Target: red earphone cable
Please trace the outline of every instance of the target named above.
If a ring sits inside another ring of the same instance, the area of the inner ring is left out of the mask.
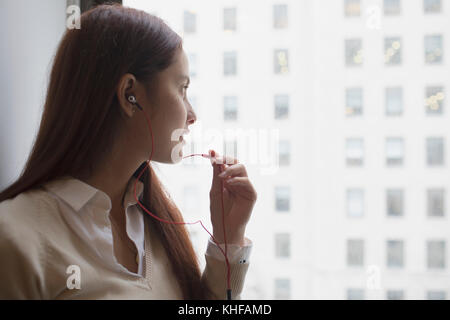
[[[165,223],[176,224],[193,224],[200,223],[204,229],[211,237],[224,256],[226,261],[227,269],[227,296],[230,301],[231,299],[230,272],[230,268],[229,261],[227,255],[227,244],[225,228],[224,208],[223,189],[223,181],[221,182],[222,186],[221,191],[222,213],[223,229],[224,233],[225,251],[221,248],[219,244],[211,233],[206,229],[201,220],[194,222],[180,222],[168,221],[160,218],[156,216],[152,213],[140,203],[137,197],[136,193],[137,183],[143,173],[148,167],[153,155],[153,145],[154,147],[153,135],[149,118],[141,106],[136,102],[134,102],[144,114],[149,125],[152,141],[152,150],[150,158],[147,162],[147,164],[139,174],[135,182],[134,189],[134,195],[135,199],[141,208],[151,216],[156,219],[160,221]],[[204,154],[192,154],[184,157],[182,159],[194,156],[200,156],[208,158],[211,156]],[[149,186],[151,189],[151,182]]]

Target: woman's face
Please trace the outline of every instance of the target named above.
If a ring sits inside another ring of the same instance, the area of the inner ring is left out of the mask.
[[[139,95],[138,102],[150,118],[154,144],[152,160],[164,163],[173,163],[181,161],[183,154],[182,148],[185,143],[182,139],[182,135],[188,133],[188,126],[194,123],[197,119],[194,111],[187,98],[187,87],[189,84],[189,69],[187,57],[183,50],[178,50],[176,54],[174,63],[155,77],[144,95]],[[140,139],[145,153],[146,160],[150,159],[151,149],[151,139],[150,130],[145,116],[140,110],[136,110],[135,114],[138,118],[139,124],[138,123]],[[142,104],[139,99],[143,99]]]

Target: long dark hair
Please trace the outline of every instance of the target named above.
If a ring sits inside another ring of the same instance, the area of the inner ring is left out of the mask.
[[[65,175],[76,177],[90,175],[109,154],[121,126],[120,106],[116,94],[116,87],[121,77],[126,73],[131,73],[141,82],[148,85],[157,73],[162,71],[172,64],[177,49],[182,49],[182,39],[160,18],[142,11],[116,4],[96,6],[81,15],[81,29],[66,30],[55,55],[49,81],[43,113],[38,133],[25,166],[17,180],[0,193],[0,203],[32,188],[38,188],[46,182]],[[206,299],[210,297],[210,290],[201,280],[201,273],[198,260],[185,225],[165,224],[151,217],[147,217],[155,227],[170,260],[173,273],[177,279],[185,299]],[[183,221],[181,213],[170,197],[151,166],[140,178],[144,185],[144,191],[140,201],[150,211],[164,220]],[[134,173],[135,178],[147,163],[145,162]]]

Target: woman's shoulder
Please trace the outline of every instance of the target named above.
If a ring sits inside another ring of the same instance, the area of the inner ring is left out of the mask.
[[[52,241],[53,234],[47,230],[46,224],[57,209],[51,202],[51,200],[44,190],[36,189],[21,193],[14,197],[0,203],[0,255],[7,258],[2,260],[0,267],[0,298],[16,299],[43,298],[42,285],[48,259],[48,246]]]
[[[39,220],[53,214],[58,210],[55,202],[49,194],[41,187],[33,189],[21,193],[12,198],[5,200],[0,203],[0,224],[8,223],[31,223],[35,226],[39,225]]]
[[[51,219],[54,223],[59,219],[54,219],[58,214],[58,208],[55,202],[47,192],[41,188],[36,188],[19,194],[13,198],[0,202],[0,241],[8,240],[14,242],[21,243],[25,243],[30,247],[39,242],[44,237],[50,236],[46,232],[46,226]]]

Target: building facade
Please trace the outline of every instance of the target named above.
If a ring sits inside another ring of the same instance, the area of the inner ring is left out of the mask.
[[[450,226],[448,209],[450,128],[447,93],[450,87],[449,62],[450,2],[446,0],[407,0],[199,1],[142,1],[130,0],[123,3],[159,15],[183,37],[185,51],[189,57],[191,84],[187,94],[197,114],[198,123],[191,128],[192,139],[185,149],[185,154],[204,153],[211,147],[222,153],[234,155],[246,164],[249,176],[258,193],[258,200],[246,233],[254,243],[243,299],[450,299]],[[209,160],[190,158],[177,166],[157,165],[162,179],[188,221],[202,220],[206,227],[209,222],[209,189],[212,181]],[[277,158],[278,170],[273,174],[261,174],[260,162],[247,165],[248,153],[239,136],[217,142],[204,133],[237,129],[275,131],[279,133]],[[209,235],[198,224],[188,226],[198,252],[203,253]]]

